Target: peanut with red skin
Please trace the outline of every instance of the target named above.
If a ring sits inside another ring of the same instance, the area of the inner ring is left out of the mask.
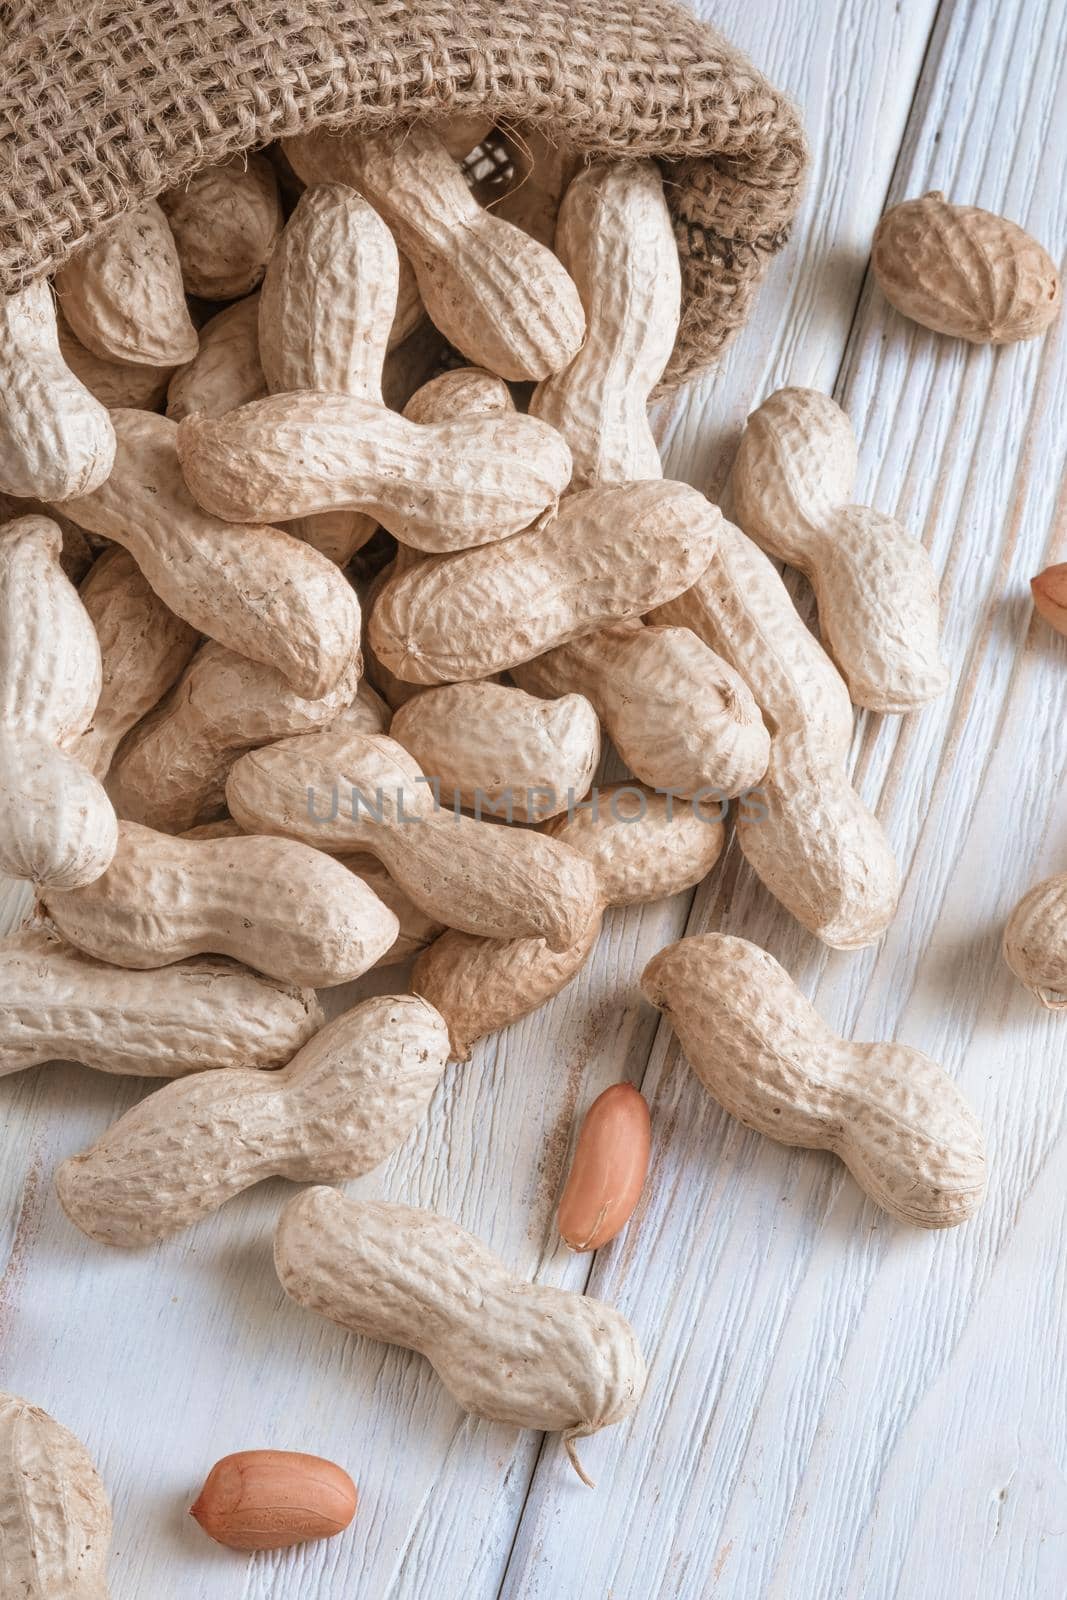
[[[650,1121],[647,1103],[637,1089],[627,1082],[610,1086],[593,1102],[583,1120],[568,1179],[558,1208],[558,1228],[564,1243],[573,1251],[592,1251],[611,1241],[626,1225],[639,1200],[647,1172],[650,1152]]]
[[[214,1465],[189,1513],[209,1537],[228,1548],[245,1551],[285,1548],[309,1541],[333,1537],[344,1530],[355,1515],[358,1491],[348,1474],[330,1461],[304,1453],[273,1450],[251,1450],[228,1455]]]
[[[1046,568],[1031,581],[1031,589],[1035,610],[1056,632],[1067,636],[1067,563],[1060,563]]]

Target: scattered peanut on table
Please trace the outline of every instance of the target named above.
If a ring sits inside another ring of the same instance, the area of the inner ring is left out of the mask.
[[[394,1151],[419,1120],[446,1067],[449,1041],[443,1020],[426,1001],[410,995],[372,998],[332,1021],[301,1048],[282,1072],[268,1073],[240,1068],[200,1074],[167,1085],[130,1109],[89,1150],[62,1163],[55,1178],[59,1200],[70,1221],[98,1242],[133,1249],[186,1229],[253,1184],[278,1175],[296,1182],[332,1182],[370,1171]]]
[[[830,397],[813,390],[792,388],[776,391],[749,417],[731,473],[730,486],[739,524],[768,554],[798,567],[812,581],[817,597],[821,631],[829,652],[844,675],[854,704],[882,712],[906,712],[943,693],[949,677],[939,657],[939,608],[936,576],[924,548],[893,519],[870,508],[849,503],[857,470],[856,444],[847,416]]]
[[[875,232],[871,255],[873,272],[885,296],[898,311],[929,329],[975,343],[1003,344],[1039,336],[1058,315],[1062,286],[1054,263],[1042,246],[1013,221],[975,206],[949,204],[938,190],[917,199],[905,201],[887,210]]]
[[[641,980],[644,995],[666,1014],[695,1073],[725,1109],[747,1126],[786,1145],[829,1150],[838,1155],[871,1198],[898,1220],[929,1228],[951,1227],[971,1217],[984,1197],[986,1172],[983,1130],[954,1082],[933,1060],[907,1045],[891,1043],[858,1044],[836,1038],[779,964],[767,952],[741,938],[710,934],[683,939],[660,952],[647,966]]]
[[[1059,874],[1037,884],[1016,904],[1005,929],[1003,943],[1004,958],[1014,974],[1047,1009],[1055,1011],[1067,1009],[1067,874]]]
[[[612,1240],[628,1222],[639,1199],[647,1172],[650,1150],[650,1120],[647,1102],[630,1083],[609,1086],[593,1103],[582,1122],[572,1163],[558,1210],[558,1225],[561,1238],[572,1251],[596,1250]]]
[[[625,1418],[639,1402],[645,1381],[645,1364],[632,1329],[616,1310],[591,1298],[545,1285],[520,1283],[487,1247],[453,1222],[431,1211],[381,1202],[350,1201],[331,1188],[316,1187],[291,1200],[282,1213],[275,1238],[275,1264],[283,1288],[298,1304],[365,1336],[421,1352],[465,1411],[514,1426],[561,1433],[573,1469],[589,1484],[576,1454],[576,1441]]]
[[[111,1506],[101,1478],[81,1441],[41,1409],[13,1395],[0,1392],[0,1594],[11,1600],[108,1600],[107,1567],[112,1531]]]
[[[1058,563],[1045,569],[1031,580],[1031,590],[1035,611],[1057,632],[1067,636],[1067,563]]]
[[[356,1513],[357,1491],[349,1475],[334,1463],[296,1451],[252,1450],[232,1454],[215,1463],[189,1513],[209,1537],[231,1549],[246,1551],[284,1548],[300,1543],[332,1537],[344,1530]]]

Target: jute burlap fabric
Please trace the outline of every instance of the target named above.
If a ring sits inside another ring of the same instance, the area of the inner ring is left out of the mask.
[[[505,121],[538,123],[588,155],[621,152],[655,157],[663,164],[683,268],[685,306],[679,339],[667,377],[673,383],[705,367],[744,320],[768,259],[782,246],[798,201],[807,154],[796,111],[738,53],[676,0],[84,0],[0,0],[0,287],[6,292],[57,267],[116,215],[179,182],[199,167],[315,125],[380,127],[480,108]]]

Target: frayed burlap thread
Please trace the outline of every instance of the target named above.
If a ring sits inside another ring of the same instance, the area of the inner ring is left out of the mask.
[[[683,269],[684,307],[681,333],[666,379],[673,383],[706,367],[745,319],[766,264],[783,243],[798,202],[807,156],[795,109],[713,30],[674,0],[84,0],[0,0],[0,287],[6,292],[57,268],[116,215],[179,183],[200,167],[314,126],[379,128],[479,109],[505,121],[537,124],[587,155],[622,153],[655,157],[663,166]]]

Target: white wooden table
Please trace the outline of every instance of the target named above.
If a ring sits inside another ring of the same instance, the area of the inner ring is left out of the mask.
[[[85,1439],[114,1496],[114,1600],[492,1600],[649,1599],[1058,1600],[1067,1590],[1067,1089],[1067,1021],[1045,1015],[1011,978],[998,955],[1001,925],[1024,887],[1067,862],[1067,647],[1031,616],[1027,578],[1064,551],[1067,328],[1002,352],[951,344],[899,319],[866,281],[868,242],[885,203],[936,188],[1017,218],[1060,257],[1067,239],[1067,12],[1058,0],[795,0],[789,5],[703,0],[724,29],[804,107],[815,161],[802,219],[747,328],[718,373],[661,418],[669,473],[716,491],[747,410],[786,381],[831,390],[850,411],[861,439],[861,497],[897,514],[927,542],[942,578],[951,692],[917,717],[856,719],[855,770],[906,869],[902,909],[879,949],[831,955],[778,910],[732,849],[696,897],[614,917],[587,972],[546,1011],[484,1044],[468,1067],[451,1067],[424,1126],[382,1171],[348,1188],[434,1207],[478,1233],[522,1273],[600,1295],[632,1318],[651,1363],[647,1399],[634,1419],[584,1444],[595,1493],[574,1478],[557,1441],[465,1419],[420,1359],[355,1339],[286,1303],[270,1266],[270,1231],[287,1186],[266,1184],[178,1240],[133,1256],[93,1246],[62,1219],[49,1180],[59,1160],[92,1140],[148,1086],[56,1065],[0,1082],[0,1384],[43,1404]],[[985,1208],[971,1224],[938,1236],[898,1227],[866,1201],[836,1160],[749,1136],[705,1095],[634,986],[643,962],[664,942],[718,926],[768,946],[846,1035],[901,1038],[932,1053],[960,1082],[987,1125],[992,1177]],[[362,1488],[357,1521],[343,1538],[293,1552],[246,1558],[213,1547],[184,1513],[207,1467],[225,1451],[266,1445],[311,1450],[345,1463]],[[559,1246],[552,1220],[576,1118],[605,1084],[627,1077],[652,1103],[655,1159],[644,1202],[626,1235],[591,1261]]]

